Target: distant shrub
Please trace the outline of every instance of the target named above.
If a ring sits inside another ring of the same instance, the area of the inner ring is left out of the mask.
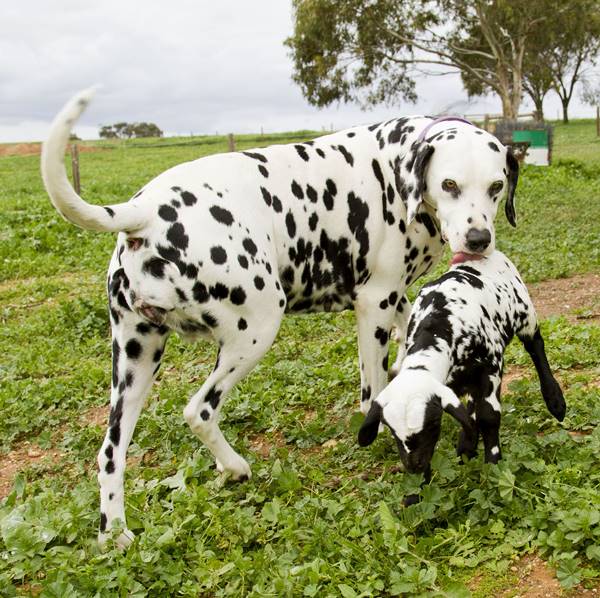
[[[126,138],[159,137],[163,137],[163,131],[154,123],[141,122],[133,123],[120,122],[112,125],[105,125],[100,128],[99,135],[102,138],[112,139],[117,138]]]

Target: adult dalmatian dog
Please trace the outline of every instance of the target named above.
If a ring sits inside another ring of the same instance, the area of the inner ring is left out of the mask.
[[[410,307],[403,295],[409,285],[433,266],[447,241],[454,253],[486,254],[494,249],[494,219],[501,199],[505,197],[507,219],[515,226],[514,196],[518,175],[518,162],[493,136],[460,119],[439,122],[429,117],[409,117],[345,130],[304,143],[272,146],[264,149],[210,156],[171,168],[148,183],[127,202],[104,207],[88,204],[74,191],[67,178],[63,158],[70,131],[93,94],[85,90],[72,99],[56,117],[42,152],[42,177],[53,204],[65,219],[85,229],[119,233],[108,273],[108,296],[113,339],[113,368],[110,421],[98,458],[101,508],[101,541],[117,518],[125,522],[123,481],[127,449],[144,401],[157,372],[167,337],[172,330],[189,339],[208,338],[219,344],[215,368],[184,409],[184,419],[215,457],[217,468],[239,481],[250,477],[250,466],[226,441],[217,423],[227,392],[251,370],[271,346],[285,312],[311,312],[355,309],[357,321],[361,379],[361,412],[368,413],[372,399],[386,386],[389,332],[394,323],[404,331]],[[133,536],[126,528],[117,541],[125,546]]]

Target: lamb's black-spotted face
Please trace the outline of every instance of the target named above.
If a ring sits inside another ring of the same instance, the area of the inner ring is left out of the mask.
[[[434,450],[439,438],[441,429],[442,411],[440,397],[432,394],[425,402],[423,411],[419,405],[412,404],[412,412],[406,409],[399,403],[389,403],[383,411],[383,421],[390,429],[396,441],[402,463],[408,473],[428,473]]]
[[[460,130],[454,141],[433,140],[434,151],[427,172],[425,198],[430,204],[435,205],[440,222],[442,235],[448,243],[453,254],[463,253],[481,255],[490,255],[495,247],[495,231],[494,222],[501,199],[507,194],[509,183],[506,149],[493,136],[465,124]]]

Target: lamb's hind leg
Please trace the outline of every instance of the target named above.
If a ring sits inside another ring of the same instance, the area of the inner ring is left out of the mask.
[[[477,426],[475,425],[475,434],[468,434],[464,427],[461,430],[457,447],[457,456],[461,457],[463,456],[470,459],[476,456],[477,452],[477,446],[479,434]],[[466,408],[469,416],[476,425],[476,412],[474,399],[469,395],[467,398]]]
[[[499,436],[499,432],[501,417],[500,390],[501,382],[501,374],[498,372],[489,375],[486,391],[481,397],[475,397],[475,406],[477,425],[478,430],[481,434],[484,446],[485,458],[485,463],[497,463],[501,458],[501,454]]]
[[[208,448],[215,458],[218,470],[228,472],[234,480],[248,479],[251,475],[249,465],[228,443],[218,425],[220,411],[227,394],[236,383],[245,377],[258,362],[270,347],[279,329],[283,309],[279,307],[273,309],[269,314],[267,310],[255,315],[245,314],[243,318],[233,317],[214,331],[220,346],[217,362],[212,372],[200,389],[190,400],[184,410],[184,417],[192,430]],[[237,327],[242,319],[244,324]],[[233,326],[230,330],[228,324]]]
[[[520,336],[520,339],[531,358],[538,374],[541,392],[550,413],[560,422],[564,419],[566,411],[566,405],[562,391],[559,384],[554,377],[550,368],[545,351],[544,342],[538,327],[532,337]]]

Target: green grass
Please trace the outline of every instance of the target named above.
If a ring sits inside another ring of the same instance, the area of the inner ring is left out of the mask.
[[[85,596],[366,596],[405,595],[487,596],[511,585],[510,560],[524,552],[537,551],[554,565],[565,588],[600,575],[600,431],[600,392],[596,383],[600,370],[600,328],[589,321],[574,325],[559,316],[542,323],[550,359],[563,382],[568,406],[566,421],[558,425],[546,412],[527,354],[515,343],[508,348],[507,363],[526,367],[524,379],[513,382],[503,400],[505,411],[501,432],[505,460],[498,466],[485,466],[480,458],[459,467],[452,456],[457,429],[448,417],[434,460],[435,475],[420,504],[403,509],[401,500],[419,484],[419,478],[395,472],[398,460],[390,435],[384,433],[370,449],[357,448],[359,378],[353,313],[286,317],[275,344],[252,374],[233,390],[224,412],[223,432],[253,467],[253,481],[240,485],[222,484],[209,456],[183,422],[182,407],[212,369],[216,349],[208,344],[186,345],[176,338],[170,340],[158,386],[153,389],[134,436],[126,478],[128,523],[138,537],[128,552],[100,552],[94,541],[99,521],[95,458],[105,430],[86,422],[85,412],[108,401],[110,349],[104,294],[104,277],[114,238],[81,231],[59,219],[42,190],[37,157],[0,158],[0,257],[2,261],[0,349],[0,440],[5,451],[27,440],[64,452],[64,459],[46,466],[32,466],[17,477],[12,493],[0,506],[0,595]],[[589,157],[597,147],[591,122],[557,129],[555,156],[562,158],[549,168],[524,167],[518,191],[519,228],[511,229],[499,215],[498,245],[512,257],[528,282],[600,270],[600,162]],[[123,201],[153,176],[173,164],[226,149],[226,138],[188,139],[162,140],[160,148],[126,141],[104,151],[80,154],[85,198],[104,203]],[[286,139],[250,137],[237,140],[240,149]],[[252,450],[258,440],[269,447],[267,458]],[[289,139],[310,138],[307,131]],[[577,136],[587,147],[572,145]],[[468,589],[475,574],[481,581]],[[566,430],[586,432],[571,437]]]
[[[584,161],[588,165],[600,166],[600,138],[596,134],[596,128],[595,119],[583,119],[573,121],[566,125],[561,122],[556,122],[552,123],[555,128],[553,133],[555,133],[553,158],[557,160],[572,159]]]

